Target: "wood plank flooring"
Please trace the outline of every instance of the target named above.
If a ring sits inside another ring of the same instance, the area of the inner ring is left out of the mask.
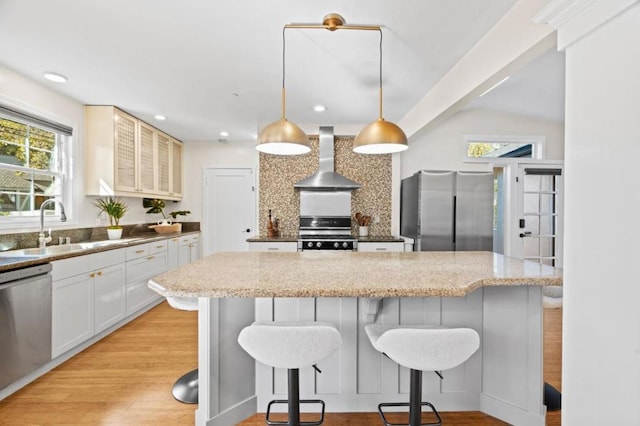
[[[165,302],[4,400],[0,401],[0,426],[46,425],[193,425],[195,405],[182,404],[174,400],[170,391],[173,384],[179,376],[195,367],[197,363],[197,312],[176,311]],[[545,380],[561,390],[561,309],[546,309],[545,314]],[[441,413],[444,425],[471,426],[484,426],[505,425],[505,423],[482,413],[474,412],[452,413]],[[328,426],[360,426],[381,424],[377,413],[327,413],[324,424]],[[257,414],[239,424],[243,426],[264,426],[263,414]],[[547,426],[560,426],[560,411],[547,414]]]

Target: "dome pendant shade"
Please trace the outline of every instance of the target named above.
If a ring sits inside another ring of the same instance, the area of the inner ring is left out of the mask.
[[[311,151],[307,135],[300,127],[284,118],[281,119],[266,126],[261,132],[258,138],[257,150],[264,153],[279,155],[296,155],[305,154]]]
[[[353,151],[362,154],[389,154],[403,151],[408,148],[407,137],[401,128],[395,124],[380,118],[362,129],[356,136],[353,145]]]

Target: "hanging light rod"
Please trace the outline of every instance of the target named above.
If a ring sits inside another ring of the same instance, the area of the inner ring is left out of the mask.
[[[257,149],[262,152],[270,154],[289,155],[303,154],[309,152],[310,148],[307,136],[300,127],[286,119],[285,64],[285,34],[287,29],[323,29],[334,31],[343,29],[347,30],[376,31],[380,32],[379,63],[379,115],[378,119],[361,130],[355,137],[353,150],[358,153],[367,154],[386,154],[404,151],[408,147],[406,135],[398,126],[391,122],[385,121],[382,114],[383,97],[382,88],[382,30],[380,26],[374,25],[346,25],[344,19],[341,15],[333,13],[324,16],[322,24],[291,23],[283,26],[283,73],[281,99],[281,119],[266,126],[259,135]]]

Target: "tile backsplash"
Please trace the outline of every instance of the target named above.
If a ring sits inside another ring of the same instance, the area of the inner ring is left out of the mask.
[[[259,228],[259,237],[265,237],[268,217],[268,209],[272,210],[273,217],[278,218],[280,222],[280,231],[282,236],[292,236],[297,235],[299,211],[299,193],[292,185],[317,171],[319,162],[319,140],[317,134],[309,137],[312,150],[309,154],[298,156],[283,156],[259,154]],[[335,171],[361,184],[361,188],[352,192],[352,218],[357,212],[373,217],[369,232],[371,236],[386,236],[391,234],[391,194],[392,162],[391,155],[371,155],[357,154],[352,151],[353,137],[336,136],[334,144],[335,158]],[[354,236],[357,232],[356,220],[351,219]],[[375,223],[376,217],[380,222]]]

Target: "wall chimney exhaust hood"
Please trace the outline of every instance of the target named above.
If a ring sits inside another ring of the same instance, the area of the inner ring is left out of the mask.
[[[334,140],[333,127],[329,126],[321,126],[319,129],[319,168],[317,172],[310,176],[294,184],[294,188],[301,190],[316,191],[352,191],[361,187],[360,184],[345,177],[334,171]]]

